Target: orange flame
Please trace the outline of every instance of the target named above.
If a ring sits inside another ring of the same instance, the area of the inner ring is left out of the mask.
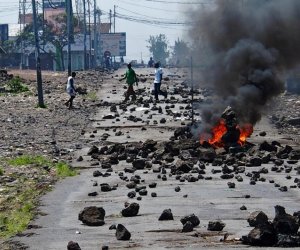
[[[206,141],[210,144],[216,147],[222,147],[224,146],[224,142],[222,141],[222,137],[227,131],[226,125],[224,119],[220,119],[217,125],[211,129],[211,134],[201,134],[200,139],[200,143],[202,144]],[[247,138],[250,137],[253,132],[253,126],[250,124],[243,124],[242,126],[238,125],[237,127],[240,131],[240,135],[238,143],[241,145],[245,144]]]
[[[238,126],[238,127],[240,131],[239,143],[240,145],[244,145],[246,141],[246,139],[252,135],[253,131],[253,126],[250,124],[244,124],[242,127]]]

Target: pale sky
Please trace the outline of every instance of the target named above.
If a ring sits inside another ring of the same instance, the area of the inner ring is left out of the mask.
[[[179,38],[184,38],[184,31],[187,30],[187,26],[175,25],[152,25],[141,23],[144,20],[155,20],[155,21],[171,23],[185,22],[185,13],[187,13],[188,9],[197,6],[201,3],[211,1],[209,0],[97,0],[97,6],[102,10],[103,14],[101,17],[102,22],[109,22],[108,13],[111,8],[112,12],[116,4],[116,12],[121,15],[139,20],[132,21],[116,18],[116,32],[127,32],[127,55],[124,59],[127,61],[135,59],[140,62],[141,56],[146,63],[149,59],[150,53],[147,47],[148,43],[145,41],[152,35],[165,34],[169,42],[169,45],[173,46],[176,39]],[[18,22],[19,0],[0,0],[0,24],[7,23],[11,24]],[[31,0],[25,0],[28,4],[29,8],[26,12],[29,13]],[[73,0],[73,9],[76,10],[75,0]],[[93,7],[93,0],[91,0]]]

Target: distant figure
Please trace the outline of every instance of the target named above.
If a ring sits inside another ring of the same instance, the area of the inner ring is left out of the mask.
[[[122,55],[120,61],[123,65],[124,62],[124,59]]]
[[[154,88],[154,93],[156,101],[158,101],[158,95],[163,95],[166,99],[167,97],[167,92],[164,92],[160,90],[161,83],[163,75],[163,71],[161,67],[159,62],[158,62],[154,64],[155,70]]]
[[[105,61],[105,65],[107,69],[110,69],[111,68],[111,64],[110,57],[108,56],[106,56]]]
[[[73,71],[70,77],[69,75],[67,82],[67,86],[66,90],[67,92],[70,96],[69,100],[64,104],[70,109],[74,108],[73,107],[73,101],[76,95],[76,90],[74,84],[74,79],[76,75],[75,71],[74,73]]]
[[[138,84],[138,79],[137,79],[135,71],[132,68],[131,63],[130,63],[127,65],[128,69],[125,74],[124,78],[119,79],[119,81],[126,79],[126,84],[127,82],[128,86],[126,94],[125,101],[129,100],[129,96],[131,95],[133,96],[132,99],[133,101],[136,100],[136,96],[135,92],[133,88],[133,85],[135,82],[137,86]]]
[[[148,67],[151,67],[151,69],[154,65],[154,61],[152,57],[150,57],[150,60],[148,62]]]

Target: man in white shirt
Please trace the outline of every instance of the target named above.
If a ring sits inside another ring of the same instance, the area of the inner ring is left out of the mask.
[[[163,95],[166,99],[167,97],[167,92],[164,92],[160,90],[161,83],[163,74],[163,71],[161,67],[159,62],[158,62],[154,64],[155,69],[155,73],[154,86],[154,93],[156,101],[158,101],[158,95]]]
[[[74,108],[73,107],[73,101],[76,95],[76,90],[74,84],[74,79],[76,75],[76,73],[74,72],[72,72],[72,75],[68,77],[67,86],[66,90],[67,92],[70,96],[70,99],[64,104],[70,109]]]

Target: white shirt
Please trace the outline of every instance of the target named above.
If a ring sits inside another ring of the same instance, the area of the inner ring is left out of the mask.
[[[69,76],[68,79],[67,83],[67,87],[66,89],[68,94],[73,95],[75,95],[75,91],[74,80],[72,76]]]
[[[163,71],[162,68],[156,68],[155,71],[155,76],[154,83],[160,83],[162,79],[160,79],[161,75],[162,73],[163,75]]]

